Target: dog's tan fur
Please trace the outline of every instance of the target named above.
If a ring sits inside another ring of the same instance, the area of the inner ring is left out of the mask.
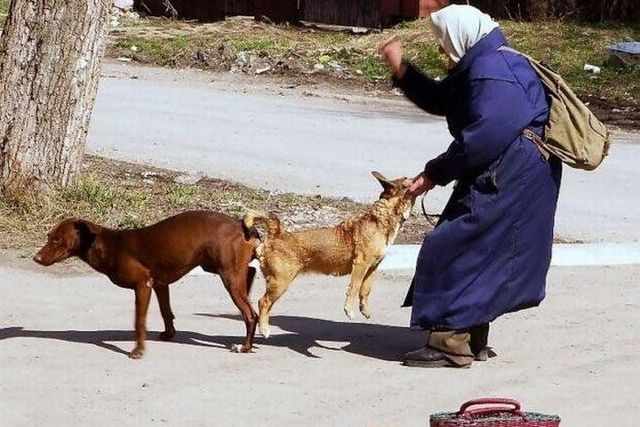
[[[259,330],[265,337],[269,337],[269,313],[274,303],[281,297],[298,274],[306,272],[312,272],[340,276],[351,274],[350,284],[347,290],[344,310],[349,318],[354,318],[355,295],[359,295],[360,311],[366,318],[370,318],[369,296],[376,269],[384,257],[387,246],[392,244],[403,222],[409,217],[415,198],[408,190],[413,181],[404,177],[390,181],[376,171],[372,173],[384,188],[379,198],[367,212],[345,220],[333,228],[322,228],[291,232],[285,231],[277,218],[253,211],[247,212],[244,218],[245,225],[249,228],[260,223],[266,225],[267,235],[266,240],[257,249],[257,257],[267,284],[265,294],[259,301]]]

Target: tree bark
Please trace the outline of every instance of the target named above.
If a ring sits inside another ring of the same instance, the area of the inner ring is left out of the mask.
[[[30,191],[40,192],[72,184],[80,169],[85,148],[86,136],[96,94],[104,43],[112,0],[12,0],[0,43],[0,188],[6,190]]]

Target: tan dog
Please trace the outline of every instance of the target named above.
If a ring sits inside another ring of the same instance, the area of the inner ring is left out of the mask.
[[[269,337],[269,313],[274,303],[281,297],[298,274],[305,272],[312,272],[340,276],[351,274],[350,284],[347,290],[344,311],[349,318],[353,319],[355,315],[354,308],[356,295],[359,295],[360,311],[366,319],[370,317],[369,296],[376,269],[384,257],[387,246],[392,244],[401,226],[410,215],[416,197],[407,192],[413,181],[407,178],[389,180],[378,172],[371,172],[384,188],[378,199],[367,212],[345,220],[333,228],[324,228],[305,230],[291,233],[284,230],[277,218],[251,211],[246,213],[244,221],[246,227],[251,228],[257,223],[267,224],[267,240],[257,248],[257,257],[266,280],[266,292],[259,302],[259,328],[264,337]]]

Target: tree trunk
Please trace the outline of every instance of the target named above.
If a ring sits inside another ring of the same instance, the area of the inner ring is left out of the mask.
[[[81,166],[89,122],[96,94],[105,37],[112,0],[13,0],[0,41],[0,189],[41,192],[73,183]]]

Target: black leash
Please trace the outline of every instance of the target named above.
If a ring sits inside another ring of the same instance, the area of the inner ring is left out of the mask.
[[[422,212],[424,216],[430,224],[434,227],[436,226],[438,221],[441,216],[442,215],[436,214],[427,214],[424,202],[426,195],[426,194],[422,196],[421,203]]]

